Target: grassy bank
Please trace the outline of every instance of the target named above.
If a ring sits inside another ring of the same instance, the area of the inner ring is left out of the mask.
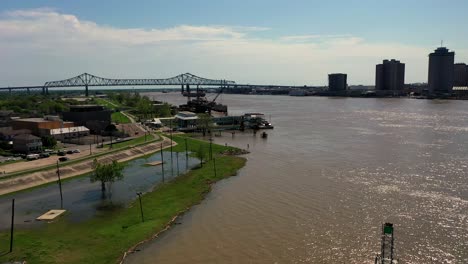
[[[145,218],[145,222],[141,222],[139,205],[134,202],[127,208],[122,208],[112,212],[108,212],[83,223],[69,223],[65,217],[54,223],[32,230],[16,230],[15,235],[15,244],[13,253],[7,254],[0,257],[0,263],[12,260],[25,260],[29,263],[116,263],[123,252],[140,241],[144,240],[164,229],[168,222],[176,215],[193,205],[199,203],[210,189],[212,183],[235,174],[245,163],[245,159],[233,156],[226,156],[219,154],[231,148],[213,144],[213,153],[216,158],[217,176],[214,174],[212,161],[207,162],[202,168],[195,169],[168,183],[159,186],[152,192],[144,194],[142,199]],[[188,151],[196,151],[201,147],[208,149],[210,143],[188,138]],[[0,232],[0,252],[7,251],[9,232]],[[185,151],[184,138],[178,136],[173,139],[179,143],[173,149],[179,151]]]
[[[93,98],[93,100],[98,104],[107,107],[109,109],[113,110],[117,108],[122,107],[122,106],[115,102],[111,102],[110,100],[99,98]]]
[[[113,112],[111,115],[111,119],[113,123],[122,124],[132,123],[131,122],[131,121],[127,116],[120,112]]]

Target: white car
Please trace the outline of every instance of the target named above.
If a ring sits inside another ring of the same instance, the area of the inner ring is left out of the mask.
[[[75,149],[74,151],[73,149],[73,153],[80,153],[80,150],[79,149]]]

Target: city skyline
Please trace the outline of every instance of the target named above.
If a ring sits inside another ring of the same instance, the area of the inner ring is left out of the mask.
[[[437,47],[440,40],[444,38],[444,45],[456,52],[455,62],[468,62],[468,39],[447,26],[467,19],[450,15],[461,8],[446,7],[440,11],[445,20],[433,28],[421,24],[425,18],[419,14],[433,15],[435,11],[430,7],[419,8],[416,16],[409,11],[416,6],[410,2],[399,16],[403,21],[394,21],[395,29],[390,29],[391,24],[375,20],[375,14],[369,14],[369,10],[380,11],[384,15],[403,7],[403,1],[397,1],[393,9],[386,6],[380,6],[364,1],[355,6],[368,5],[365,15],[348,4],[337,5],[314,2],[315,5],[304,3],[288,8],[283,4],[273,2],[261,12],[261,1],[257,1],[248,8],[243,2],[236,7],[245,11],[236,20],[229,15],[223,17],[215,13],[204,18],[203,12],[236,9],[232,3],[213,4],[203,3],[197,8],[192,3],[176,12],[171,3],[153,3],[143,2],[130,8],[128,4],[117,2],[105,13],[103,3],[94,5],[87,1],[76,4],[51,1],[4,1],[0,10],[0,43],[2,60],[0,86],[29,85],[39,85],[46,81],[65,79],[86,72],[110,78],[168,78],[187,71],[206,78],[224,78],[247,84],[326,85],[328,73],[347,72],[349,85],[373,85],[375,81],[375,65],[387,58],[396,58],[406,63],[406,83],[428,82],[428,54]],[[337,16],[352,10],[353,15],[345,16],[337,21],[330,21],[320,11],[309,19],[303,11],[297,11],[308,7],[312,10],[336,11]],[[151,16],[145,6],[154,9],[156,15]],[[277,17],[279,9],[286,11],[281,17]],[[202,13],[197,15],[189,12],[198,10]],[[406,35],[412,30],[415,36]],[[283,27],[277,19],[284,21]],[[310,22],[310,28],[303,26]],[[459,5],[468,5],[460,1]],[[129,12],[122,16],[129,7]],[[259,11],[257,15],[251,13]]]

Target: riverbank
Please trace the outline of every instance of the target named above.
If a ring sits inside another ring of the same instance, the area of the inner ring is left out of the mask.
[[[151,192],[144,194],[142,198],[145,222],[141,222],[140,209],[138,204],[133,202],[127,207],[117,209],[111,212],[106,212],[91,220],[80,223],[71,223],[64,217],[53,223],[37,229],[15,231],[15,240],[13,253],[7,254],[0,257],[0,262],[25,260],[29,263],[115,263],[119,261],[123,253],[141,241],[151,238],[162,230],[166,229],[174,217],[185,211],[193,205],[199,203],[209,191],[213,183],[230,176],[235,175],[240,168],[244,166],[246,159],[238,157],[222,155],[233,148],[213,144],[212,149],[216,162],[217,170],[215,175],[212,161],[208,161],[200,168],[195,169],[179,177],[172,181],[158,186]],[[188,151],[196,151],[202,148],[209,149],[209,143],[187,137]],[[185,141],[183,136],[173,136],[178,145],[173,147],[173,151],[185,152]],[[1,244],[8,245],[9,232],[1,232],[0,237]],[[4,247],[0,252],[4,252],[8,249]]]

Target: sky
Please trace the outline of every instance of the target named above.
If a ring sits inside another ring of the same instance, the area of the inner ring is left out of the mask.
[[[375,81],[375,65],[386,59],[396,59],[406,64],[406,83],[427,82],[428,54],[442,44],[455,52],[455,62],[468,62],[468,35],[466,29],[468,22],[468,0],[437,1],[429,0],[400,0],[386,1],[364,0],[329,0],[325,1],[305,0],[278,1],[274,0],[212,0],[185,1],[179,0],[162,1],[158,0],[131,1],[83,0],[0,0],[0,87],[24,85],[41,85],[47,81],[66,79],[87,72],[98,76],[110,78],[168,78],[187,72],[206,78],[231,80],[244,84],[319,85],[326,85],[328,73],[347,72],[349,85],[373,85]]]

